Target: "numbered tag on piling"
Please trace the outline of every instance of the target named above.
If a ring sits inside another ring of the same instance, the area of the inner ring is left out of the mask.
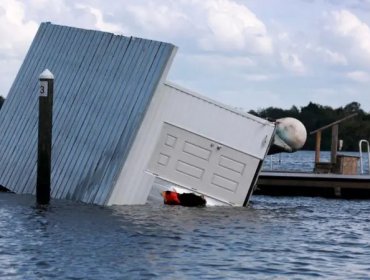
[[[47,97],[48,89],[48,82],[46,81],[40,81],[40,97]]]

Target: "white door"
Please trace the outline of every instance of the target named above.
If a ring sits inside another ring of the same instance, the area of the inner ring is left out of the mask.
[[[258,167],[260,160],[242,152],[236,150],[204,137],[164,122],[159,139],[150,161],[148,170],[157,176],[186,188],[213,198],[235,205],[243,205]]]

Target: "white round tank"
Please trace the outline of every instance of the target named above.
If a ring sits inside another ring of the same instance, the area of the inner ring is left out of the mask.
[[[307,133],[304,125],[298,120],[294,118],[288,117],[284,118],[278,119],[276,121],[276,134],[294,151],[298,150],[303,147],[306,141],[307,135]]]

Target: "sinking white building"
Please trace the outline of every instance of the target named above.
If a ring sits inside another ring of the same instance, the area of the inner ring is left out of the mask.
[[[154,180],[158,176],[189,190],[229,205],[241,206],[246,204],[257,181],[259,171],[274,135],[275,125],[265,120],[238,111],[173,84],[164,81],[177,48],[170,44],[101,32],[42,23],[0,112],[0,184],[17,193],[35,193],[36,180],[38,99],[38,75],[47,67],[55,75],[53,130],[51,195],[55,198],[70,199],[103,205],[122,204],[142,204],[146,202]]]
[[[231,205],[246,205],[258,177],[258,173],[268,149],[274,132],[274,125],[267,121],[234,110],[226,106],[169,83],[160,84],[154,95],[133,146],[127,159],[108,203],[113,204],[128,204],[132,201],[144,203],[152,185],[154,178],[153,174],[190,190]],[[128,185],[136,188],[124,188]]]

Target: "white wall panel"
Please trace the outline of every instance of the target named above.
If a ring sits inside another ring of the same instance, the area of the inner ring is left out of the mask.
[[[171,84],[162,84],[157,90],[152,100],[136,139],[110,198],[108,204],[136,204],[145,203],[155,178],[151,174],[144,173],[159,138],[162,126],[166,122],[207,138],[212,139],[222,144],[244,153],[258,160],[263,160],[267,152],[275,128],[272,123],[253,116],[236,111],[226,106],[180,88]],[[213,181],[217,184],[222,178],[214,177]],[[206,156],[206,152],[198,152],[198,156]],[[242,168],[235,163],[235,169]],[[188,145],[187,149],[196,149]],[[168,139],[169,144],[175,140]],[[167,160],[163,156],[162,161]],[[230,160],[224,157],[224,161]]]

